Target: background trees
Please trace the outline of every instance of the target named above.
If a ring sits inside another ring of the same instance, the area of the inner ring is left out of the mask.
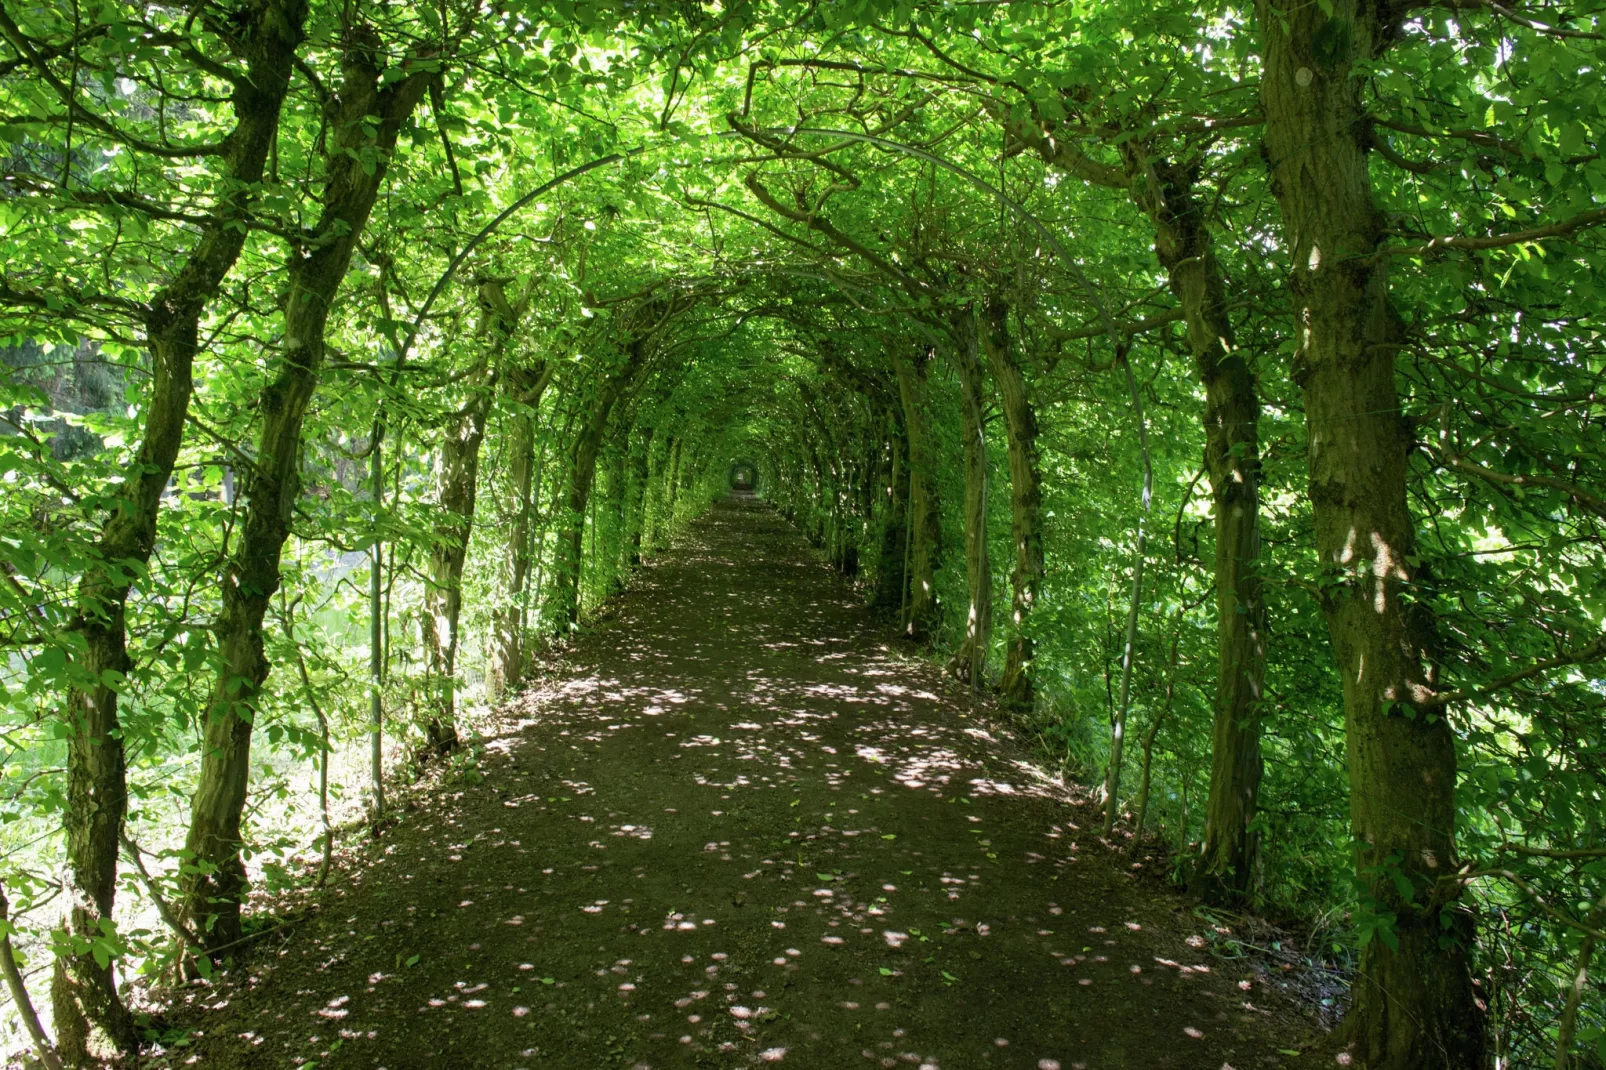
[[[763,489],[888,616],[975,687],[996,689],[1046,754],[1084,782],[1105,781],[1121,733],[1136,736],[1140,777],[1110,776],[1123,833],[1170,843],[1177,873],[1218,903],[1298,922],[1315,953],[1356,971],[1345,1037],[1368,1066],[1454,1065],[1579,1051],[1606,1023],[1585,982],[1599,930],[1603,478],[1599,108],[1596,17],[1474,8],[823,5],[336,6],[264,1],[185,9],[44,4],[4,15],[0,434],[0,760],[1,874],[29,971],[55,966],[50,1026],[70,1061],[140,1041],[116,980],[221,964],[252,935],[246,894],[296,880],[311,811],[381,822],[384,780],[463,743],[488,699],[510,692],[745,461]],[[1155,486],[1145,549],[1137,537],[1146,467]]]

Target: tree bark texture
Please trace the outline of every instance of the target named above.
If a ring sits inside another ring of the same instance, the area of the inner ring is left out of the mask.
[[[677,438],[674,442],[674,448],[667,486],[666,520],[672,526],[675,520],[677,513],[682,470],[684,440]]]
[[[1004,420],[1010,471],[1012,540],[1014,548],[1010,632],[999,690],[1004,702],[1020,708],[1030,708],[1034,697],[1030,670],[1034,650],[1028,624],[1045,571],[1042,529],[1041,473],[1035,413],[1008,331],[1008,305],[996,295],[985,303],[981,342],[997,389]]]
[[[628,566],[634,569],[641,564],[644,544],[647,538],[647,524],[648,494],[651,479],[650,462],[654,436],[654,427],[642,426],[638,430],[631,456],[631,499],[628,529]]]
[[[66,711],[69,719],[66,829],[68,929],[80,939],[102,938],[101,921],[113,917],[119,847],[127,807],[125,750],[118,715],[119,688],[130,667],[126,646],[126,605],[133,584],[144,571],[155,544],[161,496],[170,479],[181,443],[193,386],[193,367],[202,315],[238,257],[246,239],[251,187],[261,181],[276,131],[307,12],[304,0],[268,0],[247,7],[239,55],[245,64],[231,98],[236,121],[221,165],[227,187],[186,262],[146,307],[144,329],[153,365],[141,445],[130,468],[127,496],[103,524],[93,564],[79,580],[77,627],[85,641],[79,668],[88,684],[67,694]],[[52,981],[52,1004],[59,1047],[66,1060],[79,1065],[98,1055],[132,1051],[139,1045],[134,1023],[116,991],[111,963],[102,968],[88,952],[57,959]]]
[[[968,605],[964,639],[949,664],[950,671],[976,688],[982,687],[991,640],[993,606],[991,564],[988,541],[988,463],[984,412],[985,382],[981,365],[976,310],[968,306],[954,315],[951,325],[952,353],[960,387],[963,464],[965,476],[964,511]]]
[[[907,447],[900,420],[890,412],[886,416],[886,435],[878,479],[880,487],[879,508],[881,517],[876,582],[872,605],[878,610],[889,615],[902,611],[906,581],[904,556],[908,518],[907,467]]]
[[[1134,198],[1156,227],[1156,254],[1184,313],[1189,345],[1206,397],[1203,419],[1206,441],[1204,461],[1213,492],[1218,663],[1214,715],[1211,783],[1201,855],[1191,881],[1196,893],[1211,901],[1234,906],[1248,897],[1258,846],[1252,826],[1262,769],[1259,712],[1265,673],[1265,609],[1260,571],[1258,397],[1254,376],[1236,344],[1227,308],[1226,287],[1203,213],[1193,193],[1194,176],[1184,168],[1147,154],[1143,144],[1131,141],[1123,148]]]
[[[604,580],[606,594],[611,595],[622,589],[626,567],[625,548],[626,544],[625,525],[627,520],[630,434],[624,434],[607,452],[607,523],[604,529],[604,552],[602,556],[606,569]]]
[[[428,670],[438,690],[436,710],[426,727],[427,744],[439,755],[458,746],[455,718],[456,672],[462,602],[462,577],[476,509],[479,460],[492,393],[489,354],[469,380],[470,395],[465,405],[445,424],[436,459],[436,507],[425,591],[425,611],[430,624],[425,633]]]
[[[1326,617],[1343,686],[1352,825],[1364,918],[1378,925],[1363,949],[1343,1034],[1358,1065],[1377,1070],[1484,1065],[1484,1028],[1471,981],[1471,918],[1457,906],[1454,791],[1456,776],[1455,738],[1445,718],[1420,704],[1434,694],[1427,653],[1432,648],[1434,621],[1413,590],[1420,583],[1407,492],[1409,430],[1400,410],[1394,356],[1403,331],[1389,296],[1386,258],[1378,255],[1386,227],[1370,186],[1360,64],[1368,67],[1395,34],[1402,11],[1337,0],[1329,7],[1278,0],[1260,0],[1258,12],[1264,62],[1260,96],[1266,120],[1264,147],[1286,235],[1297,336],[1294,375],[1306,401],[1309,482]]]
[[[619,366],[602,379],[569,454],[569,481],[558,541],[558,551],[549,621],[561,632],[567,632],[578,624],[580,610],[579,587],[586,513],[595,479],[597,462],[612,412],[620,397],[628,391],[645,364],[650,349],[648,336],[643,334],[632,337],[624,348],[624,356]],[[679,472],[680,440],[674,442],[674,469]],[[675,477],[671,475],[669,509],[673,512]]]
[[[523,680],[524,591],[530,574],[532,498],[535,480],[538,408],[551,374],[544,360],[528,367],[508,366],[501,375],[502,386],[511,409],[507,417],[505,434],[509,468],[508,487],[513,507],[501,550],[502,572],[501,596],[492,613],[492,635],[487,676],[492,698],[507,697]],[[527,302],[512,309],[499,289],[484,296],[491,310],[508,313],[504,331],[512,332]]]
[[[893,351],[892,360],[897,382],[908,448],[909,494],[909,567],[907,603],[902,626],[906,637],[921,644],[930,640],[940,620],[935,581],[941,558],[941,533],[940,504],[934,478],[935,469],[925,410],[928,387],[926,370],[930,355],[923,353],[914,358]]]
[[[509,470],[509,489],[514,502],[514,511],[506,532],[503,553],[503,600],[493,613],[493,636],[488,674],[491,694],[496,698],[506,697],[517,688],[523,677],[520,602],[529,571],[529,526],[536,442],[534,413],[521,410],[509,415],[505,431]]]
[[[219,672],[207,706],[200,773],[186,845],[196,870],[184,879],[182,916],[213,950],[232,946],[240,939],[240,903],[246,885],[241,850],[241,821],[248,787],[250,742],[257,695],[271,668],[264,655],[263,617],[280,580],[280,558],[299,491],[300,434],[324,358],[324,334],[329,312],[383,180],[399,132],[434,75],[430,65],[409,60],[402,76],[381,87],[383,46],[372,31],[353,30],[344,43],[342,86],[333,118],[320,217],[307,248],[291,252],[285,301],[283,343],[277,372],[262,394],[255,464],[247,471],[243,491],[244,515],[222,584],[220,612],[215,627]]]

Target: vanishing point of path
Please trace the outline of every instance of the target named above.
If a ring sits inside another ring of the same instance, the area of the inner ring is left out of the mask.
[[[720,503],[675,549],[645,570],[610,622],[579,642],[551,681],[509,706],[472,783],[445,777],[347,873],[337,873],[316,917],[246,962],[248,978],[196,992],[176,1019],[202,1034],[168,1059],[208,1067],[560,1068],[799,1067],[1196,1068],[1300,1066],[1291,1056],[1311,1027],[1259,972],[1209,956],[1190,906],[1098,840],[1095,812],[1041,773],[936,671],[895,653],[857,599],[771,508],[749,500]]]

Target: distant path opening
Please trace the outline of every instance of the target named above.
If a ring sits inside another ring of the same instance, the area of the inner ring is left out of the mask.
[[[846,586],[767,504],[733,497],[694,525],[682,543],[643,573],[606,628],[582,640],[556,677],[508,706],[473,775],[446,774],[352,872],[336,875],[318,918],[180,1011],[206,1067],[456,1067],[597,1068],[788,1067],[1059,1068],[1277,1066],[1312,1028],[1248,962],[1212,959],[1203,948],[1204,924],[1137,859],[1100,845],[1096,813],[1041,773],[933,669],[901,659]]]
[[[739,461],[732,465],[729,471],[729,487],[733,492],[742,493],[756,493],[759,485],[759,475],[757,467],[749,462]]]

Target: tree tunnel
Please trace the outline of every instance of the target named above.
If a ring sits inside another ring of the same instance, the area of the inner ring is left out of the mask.
[[[759,470],[751,461],[739,460],[729,465],[727,480],[729,488],[732,492],[744,494],[755,494],[759,489]]]
[[[462,746],[464,713],[512,697],[714,501],[757,494],[808,539],[895,643],[935,661],[1101,797],[1105,837],[1164,837],[1176,873],[1206,903],[1309,920],[1353,979],[1342,1037],[1357,1066],[1476,1066],[1599,1034],[1606,1010],[1587,985],[1605,904],[1596,859],[1602,798],[1603,523],[1606,520],[1597,15],[1516,16],[1493,4],[1407,18],[1404,7],[1264,1],[1244,12],[1102,5],[343,5],[267,0],[177,13],[49,3],[2,17],[0,733],[14,753],[0,847],[47,844],[68,861],[51,1019],[63,1054],[141,1042],[115,978],[139,954],[109,935],[120,898],[150,892],[184,969],[206,973],[249,937],[242,905],[272,838],[257,807],[287,791],[284,768],[318,767],[327,819],[336,743],[362,749],[345,793],[383,828],[386,778]],[[170,878],[119,881],[147,834],[183,852]],[[22,884],[29,909],[44,846],[0,879]],[[183,782],[182,814],[136,803]]]

